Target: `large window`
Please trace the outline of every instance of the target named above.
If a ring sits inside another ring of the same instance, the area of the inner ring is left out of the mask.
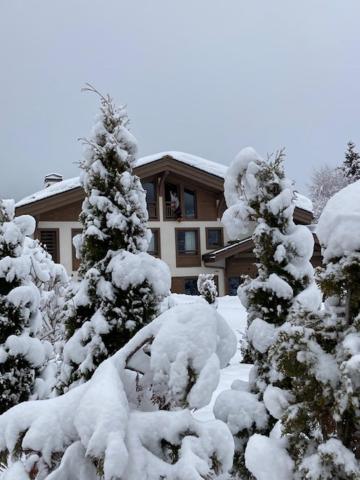
[[[147,207],[150,220],[151,219],[156,219],[158,215],[157,212],[157,196],[156,183],[153,181],[143,182],[143,187],[146,193],[146,197]]]
[[[196,218],[196,195],[194,191],[189,190],[185,189],[184,192],[184,216],[187,218]]]
[[[242,278],[239,276],[228,277],[228,295],[232,296],[236,296],[237,295],[237,291],[239,286],[242,282]]]
[[[160,229],[151,229],[152,235],[152,236],[151,240],[149,244],[148,253],[154,256],[159,257],[160,257]]]
[[[165,183],[165,218],[170,219],[177,219],[177,220],[181,219],[182,215],[180,199],[180,190],[178,185],[173,184],[169,183]]]
[[[177,251],[179,255],[197,255],[199,250],[198,230],[177,230]]]
[[[207,228],[206,231],[206,243],[207,249],[213,249],[218,248],[223,246],[223,229],[221,228]]]
[[[55,229],[38,229],[38,236],[41,243],[45,246],[47,251],[51,255],[54,262],[59,263],[60,260],[59,255],[59,230],[54,228]]]

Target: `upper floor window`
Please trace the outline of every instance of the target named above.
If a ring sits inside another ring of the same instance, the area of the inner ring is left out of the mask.
[[[182,212],[180,200],[180,190],[178,186],[170,183],[165,183],[165,218],[170,219],[181,219],[182,215]]]
[[[187,189],[185,189],[184,192],[184,214],[186,218],[196,218],[196,196],[195,192]]]
[[[151,219],[153,218],[157,218],[157,194],[156,183],[152,181],[148,181],[143,183],[143,187],[146,193],[146,200],[149,217]]]
[[[207,249],[211,249],[218,248],[223,246],[223,230],[220,226],[219,228],[207,228],[206,231],[206,244]]]

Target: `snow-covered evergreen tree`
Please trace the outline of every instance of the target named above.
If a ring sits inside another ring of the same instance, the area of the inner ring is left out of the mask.
[[[347,149],[345,153],[345,159],[342,166],[342,170],[344,175],[350,183],[356,181],[360,179],[360,154],[355,149],[356,147],[354,143],[350,141],[347,145]]]
[[[328,200],[337,192],[343,188],[349,183],[349,179],[345,176],[342,168],[332,168],[327,165],[319,167],[313,171],[309,187],[309,193],[313,206],[313,212],[315,220],[318,220]]]
[[[271,407],[271,398],[276,394],[280,395],[284,407],[289,401],[288,379],[278,374],[269,360],[269,351],[276,338],[277,329],[285,322],[292,308],[307,300],[308,295],[304,295],[304,289],[313,293],[314,287],[310,260],[313,250],[313,240],[311,232],[304,226],[294,224],[293,215],[295,204],[295,194],[293,184],[285,176],[283,166],[283,155],[280,151],[273,160],[263,161],[251,147],[241,151],[229,168],[225,181],[225,196],[228,208],[224,214],[223,221],[230,237],[235,239],[255,226],[252,237],[255,245],[254,252],[257,260],[258,276],[254,279],[248,278],[239,288],[239,297],[248,311],[248,329],[247,333],[248,353],[254,363],[250,376],[250,386],[235,383],[231,391],[226,391],[218,397],[214,410],[216,417],[227,421],[235,439],[237,450],[235,472],[244,478],[252,478],[245,464],[244,451],[249,438],[254,432],[269,434],[277,421],[278,415]]]
[[[33,235],[35,228],[35,220],[31,217],[26,215],[14,218],[14,200],[1,200],[0,205],[0,412],[4,412],[12,406],[29,398],[34,392],[36,377],[44,365],[49,355],[49,345],[42,342],[35,336],[42,328],[42,317],[39,309],[40,303],[40,292],[33,282],[32,271],[41,267],[35,259],[26,253],[25,243],[27,235]]]
[[[81,182],[86,195],[80,217],[84,232],[73,240],[80,260],[80,285],[71,289],[66,306],[67,311],[66,328],[68,340],[64,349],[64,363],[59,385],[60,391],[74,382],[89,379],[98,365],[124,345],[143,326],[150,322],[158,312],[159,303],[168,294],[170,287],[170,273],[166,264],[146,253],[151,233],[147,226],[148,216],[144,191],[138,178],[133,172],[133,165],[137,149],[136,141],[129,131],[127,113],[123,107],[117,108],[109,96],[100,96],[101,108],[90,138],[85,141],[87,148],[82,164]]]
[[[36,480],[109,480],[113,479],[126,480],[185,480],[224,479],[231,466],[234,447],[233,438],[225,424],[218,420],[204,422],[195,419],[190,410],[200,408],[208,404],[219,381],[220,368],[226,366],[236,350],[236,337],[217,310],[204,303],[172,307],[142,329],[118,352],[99,366],[90,380],[53,399],[22,403],[0,417],[0,452],[5,452],[4,458],[9,466],[7,479]]]
[[[293,479],[328,480],[335,478],[345,480],[354,480],[360,477],[360,427],[359,420],[360,376],[359,372],[360,346],[360,329],[358,322],[360,307],[360,296],[358,290],[358,283],[360,279],[360,242],[358,234],[360,230],[360,181],[340,191],[329,201],[320,218],[317,232],[323,248],[325,267],[318,278],[326,296],[326,309],[321,311],[318,304],[310,295],[307,303],[291,312],[286,323],[278,330],[276,340],[270,349],[269,355],[274,370],[292,381],[289,389],[290,405],[282,405],[278,390],[272,394],[271,403],[281,422],[281,430],[286,439],[283,443],[289,453],[294,466]]]
[[[209,304],[216,306],[217,299],[218,293],[216,285],[213,274],[199,274],[197,283],[197,287],[200,294]]]

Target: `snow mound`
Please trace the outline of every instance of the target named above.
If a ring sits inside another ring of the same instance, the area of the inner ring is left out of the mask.
[[[320,217],[316,231],[318,237],[323,248],[324,261],[328,261],[333,258],[340,257],[360,249],[360,180],[349,185],[335,194],[327,203]]]

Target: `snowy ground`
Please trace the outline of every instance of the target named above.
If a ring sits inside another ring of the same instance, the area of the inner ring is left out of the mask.
[[[229,389],[234,379],[248,380],[249,371],[252,365],[240,364],[241,357],[239,347],[237,352],[232,359],[229,366],[222,370],[220,381],[218,387],[214,393],[210,404],[195,413],[197,419],[206,420],[214,418],[212,411],[215,400],[221,391]],[[218,312],[225,318],[229,325],[234,331],[238,339],[238,348],[243,334],[246,328],[246,311],[237,296],[226,296],[218,298]],[[170,301],[174,304],[194,303],[204,301],[201,297],[173,294]]]

